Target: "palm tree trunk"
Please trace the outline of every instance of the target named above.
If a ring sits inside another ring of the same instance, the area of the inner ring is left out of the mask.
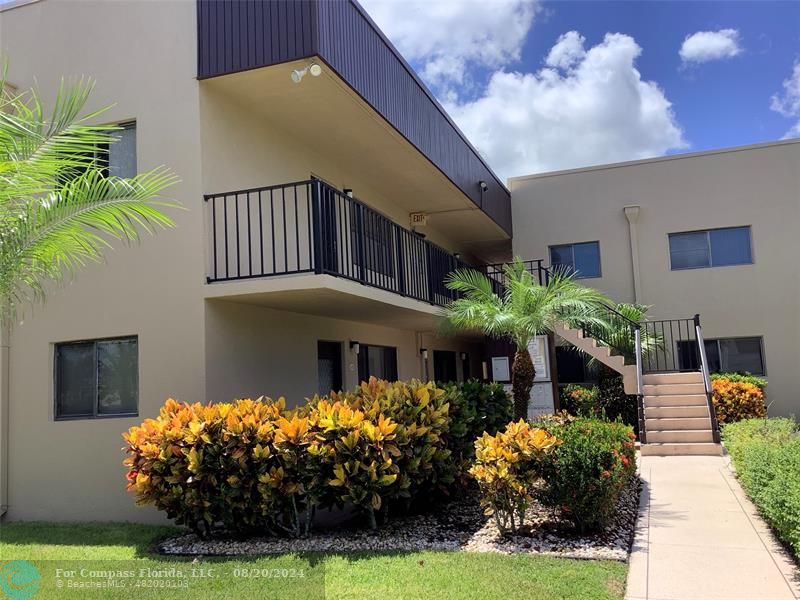
[[[530,394],[533,384],[535,376],[535,371],[528,348],[518,348],[515,354],[512,369],[512,386],[514,405],[514,420],[527,419]]]

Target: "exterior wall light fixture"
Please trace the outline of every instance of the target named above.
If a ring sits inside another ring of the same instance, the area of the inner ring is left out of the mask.
[[[350,348],[354,354],[358,355],[360,352],[360,342],[356,341],[350,341],[350,345],[349,343]]]
[[[311,63],[311,64],[301,69],[297,69],[293,70],[290,76],[292,81],[296,84],[299,84],[305,75],[309,73],[314,77],[319,77],[322,72],[321,66],[316,63]]]

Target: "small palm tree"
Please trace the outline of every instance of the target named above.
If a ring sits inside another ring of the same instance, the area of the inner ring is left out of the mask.
[[[535,336],[553,331],[557,324],[563,322],[575,327],[578,323],[602,323],[600,308],[609,301],[598,290],[578,285],[570,274],[554,273],[545,286],[540,284],[517,257],[514,262],[504,267],[504,290],[501,296],[493,291],[492,283],[483,273],[470,269],[458,269],[446,278],[446,286],[462,295],[445,309],[446,320],[455,328],[481,331],[489,337],[506,339],[515,344],[516,350],[512,368],[512,379],[515,419],[527,418],[529,400],[535,373],[528,347]]]
[[[18,93],[6,84],[4,72],[0,78],[0,318],[6,323],[22,304],[44,300],[46,283],[61,280],[89,261],[99,260],[110,239],[129,241],[137,239],[140,232],[173,226],[173,222],[161,209],[178,204],[158,199],[160,192],[178,180],[167,169],[161,168],[129,178],[106,176],[98,149],[114,141],[113,127],[92,124],[104,110],[84,113],[84,107],[93,88],[92,82],[83,80],[71,85],[61,84],[52,113],[46,116],[40,96],[36,90]]]

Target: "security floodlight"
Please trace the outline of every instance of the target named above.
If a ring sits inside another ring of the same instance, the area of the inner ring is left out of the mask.
[[[301,69],[297,69],[293,70],[290,76],[292,81],[296,84],[300,83],[304,76],[309,73],[314,77],[320,76],[322,72],[321,66],[316,63],[313,63]]]

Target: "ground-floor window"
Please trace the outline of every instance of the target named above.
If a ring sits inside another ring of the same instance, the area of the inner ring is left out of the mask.
[[[341,391],[343,388],[342,365],[342,342],[320,340],[318,343],[318,391],[320,395],[326,395],[333,391]]]
[[[370,345],[361,344],[358,357],[358,366],[359,380],[363,381],[369,379],[371,376],[392,381],[398,379],[397,356],[397,350],[393,347]]]
[[[453,382],[457,381],[456,352],[450,351],[434,350],[433,354],[434,362],[434,379],[438,382]]]
[[[759,337],[740,337],[738,338],[729,338],[709,339],[705,340],[705,350],[710,372],[729,372],[748,373],[756,375],[766,375],[763,351],[763,339]],[[696,370],[700,368],[695,341],[679,341],[678,346],[679,363],[681,370]]]
[[[138,339],[134,337],[61,343],[55,345],[55,419],[93,418],[115,416],[136,416],[138,412]]]

